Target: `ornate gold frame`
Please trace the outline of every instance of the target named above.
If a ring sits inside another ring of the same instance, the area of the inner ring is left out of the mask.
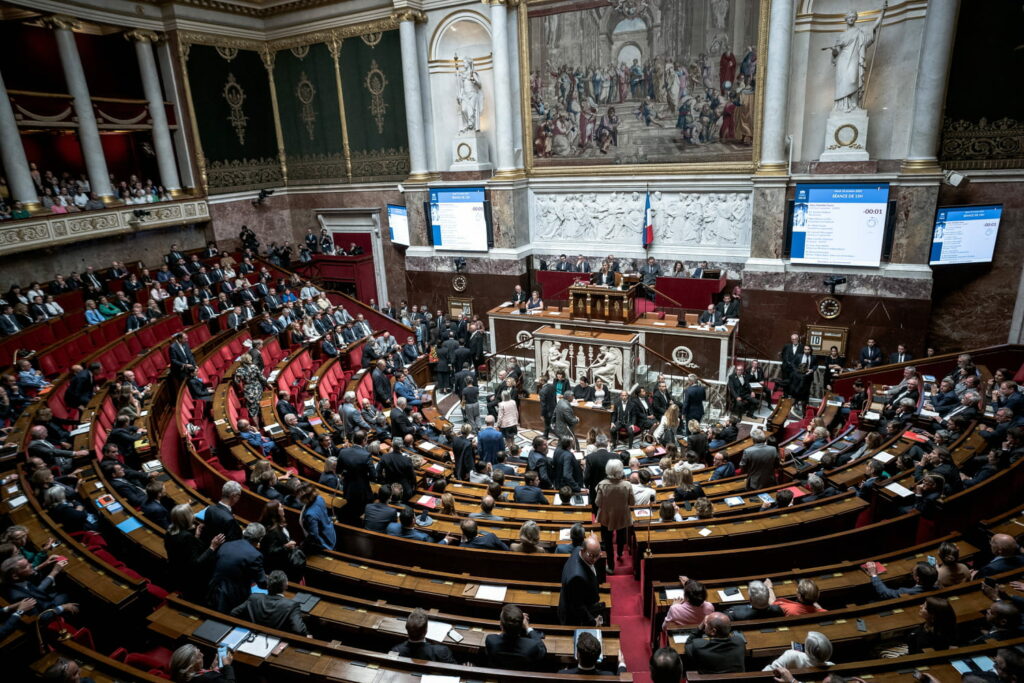
[[[756,173],[760,155],[764,98],[763,75],[758,79],[761,83],[755,93],[754,129],[756,134],[751,146],[751,160],[741,162],[730,161],[664,164],[597,165],[589,166],[551,166],[537,167],[534,163],[531,125],[529,76],[531,69],[529,50],[529,28],[528,9],[530,5],[542,4],[551,0],[523,0],[518,6],[518,26],[521,110],[522,114],[524,166],[527,174],[536,177],[577,175],[616,176],[635,176],[725,173]],[[767,51],[769,20],[772,0],[759,0],[759,12],[757,58],[762,71],[767,68]]]

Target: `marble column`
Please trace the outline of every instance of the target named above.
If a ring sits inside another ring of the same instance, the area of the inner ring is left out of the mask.
[[[420,11],[406,10],[398,13],[404,91],[410,162],[410,181],[426,181],[430,179],[426,153],[426,137],[423,116],[418,44],[416,33],[416,23],[424,21],[425,17]]]
[[[426,163],[429,173],[436,173],[438,169],[436,146],[436,140],[434,134],[432,95],[430,84],[429,66],[426,58],[418,59],[419,71],[419,80],[421,91]],[[424,56],[429,53],[428,42],[429,38],[425,25],[419,25],[417,29],[417,49],[419,55]]]
[[[763,120],[761,138],[761,153],[757,173],[761,175],[789,175],[785,144],[788,106],[788,89],[792,38],[794,22],[794,0],[772,0],[769,23],[767,67],[763,81],[764,95]]]
[[[960,0],[929,0],[920,50],[909,150],[900,170],[905,173],[940,173],[937,156],[942,123],[948,73],[950,67]]]
[[[504,172],[512,171],[515,167],[514,152],[513,148],[511,76],[510,69],[508,39],[508,11],[504,0],[486,0],[490,5],[492,56],[494,71],[494,93],[496,156],[496,176],[500,176]]]
[[[0,154],[11,194],[11,199],[22,203],[26,209],[33,210],[39,207],[37,192],[30,174],[30,168],[25,154],[16,120],[3,79],[0,73]]]
[[[78,120],[77,135],[83,152],[92,192],[96,193],[106,204],[114,200],[114,194],[111,185],[87,82],[72,29],[77,25],[75,20],[61,16],[50,16],[44,23],[54,31],[64,75],[69,92],[72,96],[76,116]]]
[[[152,123],[152,134],[160,178],[160,183],[169,193],[180,194],[181,186],[177,170],[176,161],[161,88],[152,46],[157,42],[158,36],[153,32],[134,30],[125,34],[125,38],[133,41],[137,57],[144,90]]]

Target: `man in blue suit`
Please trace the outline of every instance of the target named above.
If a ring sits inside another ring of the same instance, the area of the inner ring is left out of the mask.
[[[509,550],[508,546],[492,532],[478,533],[477,523],[472,519],[466,518],[459,524],[462,533],[461,540],[450,534],[439,543],[470,548],[496,550]]]
[[[252,523],[243,531],[241,539],[226,542],[220,548],[217,554],[207,596],[207,603],[211,608],[226,614],[234,608],[246,601],[251,592],[251,585],[255,583],[265,589],[267,582],[263,567],[263,557],[257,547],[266,533],[262,524]]]
[[[387,526],[386,531],[387,535],[402,537],[420,541],[433,542],[429,535],[415,528],[415,514],[411,507],[403,507],[398,514],[398,521],[392,522]]]
[[[477,446],[479,454],[481,460],[493,464],[497,463],[497,457],[504,445],[504,440],[501,432],[494,427],[495,422],[495,418],[488,414],[485,418],[485,426],[477,435]]]

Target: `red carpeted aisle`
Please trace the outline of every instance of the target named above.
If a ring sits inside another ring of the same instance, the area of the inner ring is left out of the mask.
[[[650,620],[643,615],[642,594],[641,584],[632,577],[632,559],[628,547],[622,561],[616,563],[615,574],[608,576],[612,595],[612,603],[611,618],[612,624],[620,629],[620,648],[635,682],[640,683],[649,683],[648,664],[651,652],[649,646]]]

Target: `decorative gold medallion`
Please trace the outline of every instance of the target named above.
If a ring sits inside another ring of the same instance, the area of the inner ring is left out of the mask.
[[[316,94],[316,90],[305,72],[302,72],[295,91],[296,96],[301,104],[300,118],[305,125],[310,141],[314,141],[315,133],[316,113],[312,105]]]
[[[382,38],[383,32],[374,32],[359,36],[361,39],[368,47],[375,48],[379,44]]]
[[[818,313],[824,318],[829,319],[835,319],[841,314],[842,306],[841,301],[834,296],[828,296],[821,299],[817,302]]]
[[[859,136],[859,131],[854,125],[847,123],[836,128],[834,132],[834,139],[836,144],[840,147],[850,147],[854,146]]]
[[[244,146],[245,142],[245,136],[248,118],[244,113],[242,106],[246,98],[245,94],[241,87],[237,82],[233,74],[229,72],[227,81],[223,89],[222,94],[228,103],[231,109],[231,113],[228,119],[235,130],[237,136],[240,144]]]
[[[453,289],[457,292],[463,292],[467,289],[468,285],[468,279],[465,275],[459,274],[454,277],[452,281],[452,285]]]
[[[230,63],[233,59],[237,57],[239,51],[237,47],[219,46],[214,46],[219,55],[225,60]]]
[[[299,46],[295,46],[290,48],[291,53],[299,60],[303,60],[308,54],[310,49],[310,45],[301,45]]]
[[[364,79],[364,86],[370,93],[372,97],[371,103],[369,109],[375,120],[379,134],[383,134],[385,117],[388,106],[384,101],[383,94],[388,84],[386,77],[376,61],[372,60],[370,68]]]

